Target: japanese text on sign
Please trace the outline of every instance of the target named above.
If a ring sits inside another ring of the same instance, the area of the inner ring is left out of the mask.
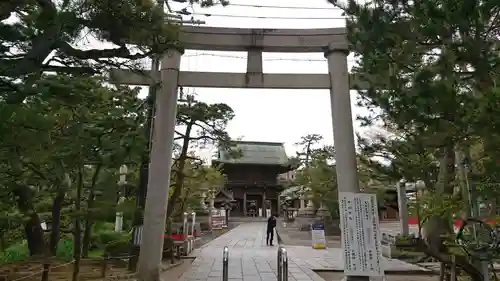
[[[347,276],[384,276],[384,271],[381,264],[381,248],[380,241],[381,237],[379,223],[376,195],[359,193],[341,192],[339,201],[341,218],[340,222],[342,233],[342,241],[344,253],[344,274]]]

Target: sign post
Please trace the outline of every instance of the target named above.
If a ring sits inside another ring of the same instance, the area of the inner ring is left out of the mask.
[[[211,224],[212,230],[219,230],[224,228],[225,226],[226,228],[226,220],[225,215],[221,210],[215,209],[211,211]]]
[[[324,223],[314,223],[311,225],[312,243],[312,248],[317,249],[326,249],[327,245],[325,235],[325,230]]]
[[[350,192],[339,192],[340,212],[341,217],[340,224],[342,230],[341,235],[344,253],[344,272],[345,276],[359,276],[382,277],[385,275],[381,260],[382,253],[381,250],[381,238],[376,195]]]

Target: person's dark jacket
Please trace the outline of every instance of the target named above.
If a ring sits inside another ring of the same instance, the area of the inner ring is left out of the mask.
[[[268,231],[272,231],[276,226],[277,222],[276,218],[273,216],[269,217],[269,218],[267,222],[267,229]]]

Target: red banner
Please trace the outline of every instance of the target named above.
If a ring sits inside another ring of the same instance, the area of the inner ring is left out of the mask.
[[[482,221],[486,222],[493,225],[496,224],[500,224],[500,220],[496,219],[482,219]],[[418,217],[414,216],[416,217],[410,217],[408,221],[409,225],[418,225]],[[454,219],[454,226],[458,228],[462,226],[463,219]]]

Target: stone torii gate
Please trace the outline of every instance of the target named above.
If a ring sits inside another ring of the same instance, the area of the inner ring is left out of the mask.
[[[166,210],[170,181],[170,168],[172,164],[172,151],[178,94],[178,87],[252,88],[291,89],[330,89],[332,121],[336,151],[336,169],[339,192],[359,192],[349,87],[355,85],[354,79],[349,79],[347,64],[348,45],[346,28],[310,29],[246,29],[185,26],[180,29],[180,41],[185,49],[213,51],[244,51],[248,53],[246,73],[223,73],[180,71],[180,64],[183,51],[175,49],[168,50],[161,62],[161,76],[156,80],[147,70],[141,74],[126,70],[116,70],[111,73],[112,82],[120,84],[151,86],[157,83],[162,83],[157,95],[155,123],[153,135],[148,187],[142,236],[141,253],[139,261],[139,280],[158,280],[158,267],[161,261]],[[262,52],[284,52],[288,53],[309,52],[323,52],[328,62],[328,74],[263,74],[262,59]]]

